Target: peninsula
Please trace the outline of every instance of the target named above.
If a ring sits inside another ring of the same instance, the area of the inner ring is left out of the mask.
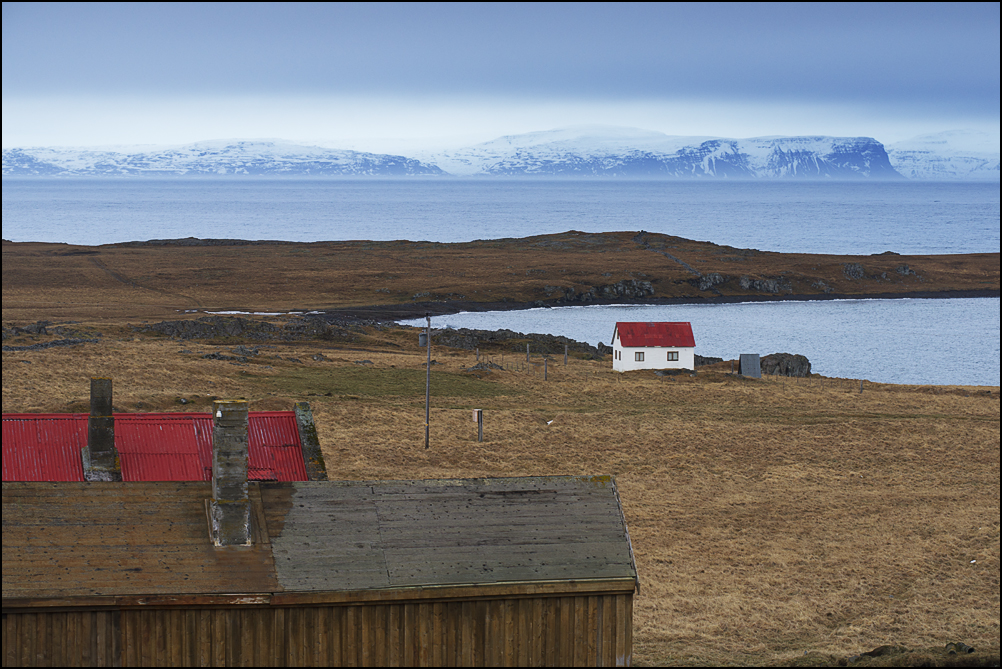
[[[342,241],[310,243],[200,239],[157,240],[97,246],[3,242],[3,320],[31,321],[40,318],[161,318],[187,311],[281,312],[311,310],[386,320],[463,311],[591,304],[714,303],[800,299],[1000,296],[1000,253],[906,256],[892,252],[863,256],[781,253],[737,248],[642,231],[601,233],[567,232],[558,234],[456,243],[408,241]]]

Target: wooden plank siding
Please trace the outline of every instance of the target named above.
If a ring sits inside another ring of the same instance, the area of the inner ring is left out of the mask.
[[[440,601],[372,603],[286,607],[265,606],[221,608],[151,607],[101,611],[69,609],[3,612],[3,666],[543,666],[629,666],[631,661],[632,593]]]

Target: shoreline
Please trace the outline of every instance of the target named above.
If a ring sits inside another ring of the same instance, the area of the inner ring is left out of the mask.
[[[921,291],[902,293],[856,294],[839,293],[800,295],[755,295],[721,296],[709,298],[666,297],[631,300],[617,299],[597,299],[587,303],[535,302],[502,301],[498,302],[449,301],[437,302],[417,302],[409,304],[388,304],[328,309],[300,310],[317,312],[325,316],[362,320],[398,321],[421,318],[427,315],[444,316],[467,312],[514,311],[543,308],[598,306],[649,306],[733,304],[754,302],[821,301],[844,300],[1000,298],[1002,291],[990,289],[978,290]]]

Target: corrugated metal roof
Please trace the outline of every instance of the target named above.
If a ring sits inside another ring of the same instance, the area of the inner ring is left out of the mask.
[[[616,332],[618,332],[622,346],[627,347],[695,347],[695,343],[690,322],[616,322],[613,338],[614,343],[616,339]]]
[[[3,483],[3,599],[171,594],[282,593],[344,592],[420,586],[569,581],[636,578],[621,507],[611,477],[574,477],[409,481],[252,483],[249,490],[256,543],[252,549],[212,549],[204,503],[211,495],[211,484],[202,482],[80,483]]]
[[[4,414],[2,422],[2,471],[3,481],[84,481],[81,454],[81,449],[87,445],[87,416],[74,414]]]
[[[119,451],[123,481],[211,481],[212,441],[212,416],[208,413],[155,413],[137,414],[115,413],[116,447]],[[87,443],[87,414],[3,414],[3,481],[84,481],[80,452]],[[308,481],[294,412],[249,412],[249,480]]]

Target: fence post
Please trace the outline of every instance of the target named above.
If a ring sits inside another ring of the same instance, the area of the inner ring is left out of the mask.
[[[527,343],[526,346],[526,361],[528,364],[530,357],[530,352],[529,343]]]
[[[483,409],[474,409],[473,413],[478,426],[478,442],[483,442]]]
[[[564,366],[567,366],[568,362],[568,345],[565,344],[564,359]]]
[[[546,381],[548,376],[547,371],[547,367],[548,359],[544,357],[544,381]]]
[[[863,390],[863,381],[864,380],[860,379],[859,386],[859,393],[862,394]]]
[[[431,324],[430,313],[426,313],[426,319],[427,323],[426,330],[427,355],[426,372],[426,403],[425,428],[425,449],[429,449],[429,434],[430,412],[430,382],[431,360],[431,339],[430,326]]]

